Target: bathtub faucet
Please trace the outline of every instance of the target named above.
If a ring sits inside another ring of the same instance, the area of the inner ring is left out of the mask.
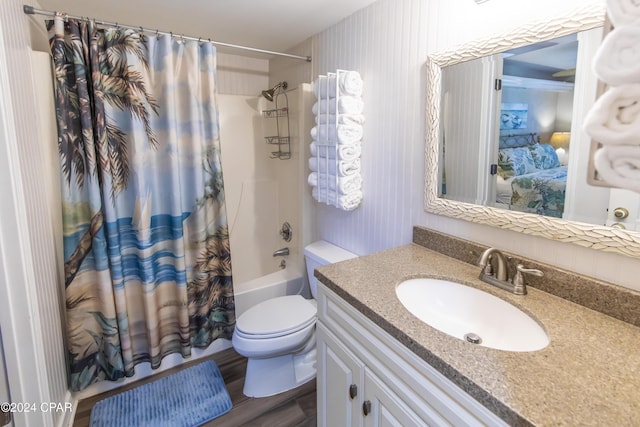
[[[282,256],[288,256],[289,254],[289,248],[287,247],[276,250],[276,251],[273,252],[273,257]]]

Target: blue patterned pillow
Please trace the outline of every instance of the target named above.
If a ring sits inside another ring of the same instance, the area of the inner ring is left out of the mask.
[[[551,169],[560,166],[560,162],[556,152],[552,146],[548,144],[540,144],[536,143],[536,144],[529,147],[529,149],[533,158],[536,169]]]
[[[508,148],[500,149],[499,152],[498,164],[501,170],[501,174],[503,178],[508,178],[513,176],[517,176],[535,172],[536,169],[534,161],[530,151],[527,147],[519,147],[515,148]]]

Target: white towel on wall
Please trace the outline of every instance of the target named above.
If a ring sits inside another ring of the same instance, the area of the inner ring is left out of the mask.
[[[361,140],[363,135],[363,127],[360,125],[339,125],[335,127],[332,125],[319,125],[313,127],[310,132],[311,136],[314,141],[320,141],[332,143],[349,144],[353,144]]]
[[[317,99],[326,99],[335,98],[337,93],[341,95],[354,96],[360,97],[362,95],[363,87],[363,82],[360,75],[357,71],[347,71],[345,72],[339,72],[339,83],[337,88],[336,85],[336,76],[332,75],[321,78],[317,78],[314,82],[314,93]]]
[[[316,187],[312,187],[312,194],[315,199],[320,202],[327,202],[344,210],[349,211],[357,208],[362,200],[362,191],[357,191],[347,194],[339,195],[334,192],[328,192],[325,190],[320,190]]]
[[[351,160],[360,157],[361,153],[361,143],[357,142],[353,144],[343,145],[343,144],[323,146],[318,146],[314,141],[310,145],[310,151],[312,156],[326,158],[335,159],[337,154],[339,160]]]
[[[364,115],[360,114],[343,114],[333,115],[322,114],[315,116],[315,124],[323,124],[327,123],[334,124],[341,124],[352,125],[356,124],[360,125],[364,124],[365,120]]]
[[[308,185],[317,187],[322,190],[328,188],[332,191],[337,191],[341,194],[348,194],[362,189],[362,175],[359,173],[344,177],[337,177],[334,175],[328,175],[323,173],[311,172],[308,177]]]
[[[640,145],[640,84],[628,84],[608,89],[592,107],[585,118],[585,129],[593,139],[605,145],[614,144]]]
[[[327,100],[321,99],[314,104],[312,108],[312,112],[317,115],[320,114],[336,114],[336,108],[338,114],[361,114],[364,106],[362,99],[358,97],[348,96],[344,96],[337,99],[337,103],[335,99]]]
[[[607,0],[607,11],[610,18],[615,27],[620,27],[624,25],[636,25],[640,24],[640,2],[637,0]]]
[[[616,145],[618,146],[606,146],[597,150],[594,156],[594,165],[600,176],[604,180],[608,183],[614,186],[631,190],[640,193],[640,146]]]
[[[328,173],[333,175],[337,174],[340,176],[349,176],[360,172],[360,158],[347,161],[338,161],[330,159],[329,160],[317,157],[310,157],[308,162],[309,168],[312,172]]]
[[[630,83],[640,83],[640,25],[636,26],[624,26],[616,28],[607,35],[598,49],[594,58],[594,69],[598,77],[603,81],[613,86],[617,86]]]
[[[339,72],[339,88],[340,94],[354,96],[359,97],[362,95],[363,87],[363,82],[360,75],[357,71],[348,71],[346,72]]]

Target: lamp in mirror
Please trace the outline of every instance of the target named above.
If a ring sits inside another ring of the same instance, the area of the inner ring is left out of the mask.
[[[568,155],[571,137],[571,132],[554,132],[551,136],[549,143],[555,150],[561,165],[567,165],[568,161]]]

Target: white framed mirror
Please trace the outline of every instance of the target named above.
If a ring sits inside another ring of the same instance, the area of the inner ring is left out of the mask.
[[[496,196],[497,175],[499,140],[512,134],[500,130],[498,119],[506,106],[499,101],[487,101],[487,89],[480,90],[478,97],[485,100],[480,121],[476,115],[469,115],[476,123],[471,132],[478,142],[472,157],[479,162],[481,173],[473,171],[463,179],[473,183],[471,195],[457,195],[453,188],[446,192],[447,185],[455,180],[450,175],[456,169],[445,170],[444,164],[465,164],[462,160],[442,160],[445,155],[454,156],[455,148],[446,144],[444,129],[452,129],[446,118],[456,116],[444,114],[458,107],[449,98],[449,93],[442,87],[447,84],[448,74],[443,81],[443,72],[456,65],[463,66],[475,60],[483,62],[476,69],[490,70],[491,80],[487,81],[491,92],[496,72],[502,75],[504,53],[525,50],[530,46],[592,30],[603,26],[605,21],[605,6],[591,4],[566,15],[542,22],[531,23],[504,34],[467,43],[453,50],[431,54],[427,60],[427,91],[425,165],[425,210],[431,213],[507,229],[600,250],[618,253],[640,259],[640,232],[613,227],[604,224],[625,225],[611,220],[614,211],[613,204],[599,208],[605,215],[585,223],[588,215],[581,213],[582,207],[593,206],[596,195],[614,203],[620,200],[620,191],[587,186],[586,157],[582,152],[587,152],[591,141],[577,138],[586,109],[576,104],[575,99],[591,97],[591,103],[595,98],[595,87],[592,92],[576,89],[572,112],[574,120],[571,124],[571,148],[565,162],[569,170],[566,185],[566,200],[561,208],[550,214],[542,209],[525,211],[509,205],[500,204]],[[570,130],[548,128],[540,132],[523,132],[532,143],[551,143],[555,132]],[[590,59],[583,56],[577,67],[590,67]],[[488,58],[497,58],[498,64],[497,69]],[[633,222],[640,225],[640,217],[632,217]],[[495,115],[485,114],[487,110],[494,111]],[[474,71],[473,75],[478,77],[481,73]]]

